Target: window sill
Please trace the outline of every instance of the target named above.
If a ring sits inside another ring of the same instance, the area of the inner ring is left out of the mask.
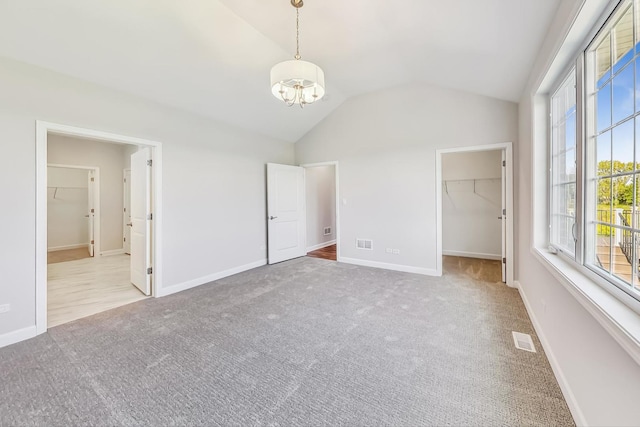
[[[614,287],[593,273],[581,271],[578,266],[559,255],[553,254],[544,249],[533,247],[532,252],[541,262],[577,300],[604,328],[624,349],[636,362],[640,365],[640,314],[617,298],[602,285]],[[614,292],[624,293],[616,288]]]

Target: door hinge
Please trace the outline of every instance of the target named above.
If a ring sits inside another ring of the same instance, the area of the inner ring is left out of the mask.
[[[506,264],[506,258],[502,258],[502,263],[505,264]]]
[[[152,220],[153,218],[153,214],[151,213],[147,215],[147,220]]]
[[[505,167],[506,167],[506,160],[503,160],[502,162],[502,166]]]
[[[126,208],[124,208],[123,211],[126,212]]]
[[[148,166],[152,166],[152,161],[150,158],[148,161],[147,159],[147,164]]]
[[[123,181],[125,184],[127,182],[126,178],[124,178]]]
[[[93,239],[92,241],[91,239],[90,244],[95,244]]]
[[[94,213],[94,208],[92,208],[91,211],[91,213]]]
[[[153,271],[152,272],[152,267],[148,267],[150,268],[147,268],[147,274],[150,275],[151,275]]]
[[[503,215],[506,215],[506,209],[503,209],[502,211]]]
[[[94,182],[94,178],[93,177],[89,180],[92,182]]]
[[[123,241],[126,242],[126,237],[123,237]]]

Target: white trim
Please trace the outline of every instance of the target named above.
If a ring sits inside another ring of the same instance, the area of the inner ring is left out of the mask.
[[[300,167],[307,168],[325,166],[334,166],[335,178],[335,213],[336,219],[335,228],[334,232],[336,237],[335,242],[337,249],[337,258],[339,261],[341,252],[340,231],[340,196],[339,173],[339,161],[328,161],[326,162],[322,162],[305,164],[301,164]]]
[[[100,186],[100,168],[96,166],[84,165],[74,165],[51,163],[47,163],[47,167],[70,169],[76,169],[85,170],[89,172],[93,172],[94,183],[93,189],[94,223],[93,231],[94,237],[94,254],[99,253],[101,246],[101,206],[100,199],[101,201]]]
[[[501,254],[495,254],[479,253],[462,251],[448,250],[443,250],[442,254],[446,256],[452,256],[472,258],[482,259],[495,260],[501,260],[502,257]]]
[[[37,335],[36,331],[36,327],[35,325],[0,335],[0,348],[22,341],[28,339],[35,337]]]
[[[247,264],[243,265],[219,272],[214,273],[165,288],[159,289],[159,294],[155,296],[161,297],[166,296],[189,289],[205,284],[252,269],[266,265],[268,260],[263,259]]]
[[[126,253],[125,243],[126,235],[127,227],[128,229],[127,222],[127,217],[129,213],[123,209],[122,216],[122,231],[123,253]],[[130,185],[130,183],[127,183],[126,180],[127,173],[131,174],[131,168],[124,168],[122,173],[123,195],[123,207],[127,205],[126,191],[125,190],[128,184]],[[126,242],[129,244],[129,252],[130,250],[130,242]],[[129,196],[130,199],[130,193]]]
[[[389,270],[413,273],[430,276],[442,276],[435,269],[431,269],[411,266],[396,264],[350,258],[343,257],[338,259],[338,261],[343,263],[384,269]]]
[[[51,247],[47,248],[47,252],[53,252],[65,250],[76,249],[83,248],[87,248],[87,247],[89,243],[88,242],[86,243],[76,244]]]
[[[125,254],[124,248],[120,248],[122,249],[109,250],[100,252],[100,256],[113,256],[118,255]]]
[[[586,426],[587,422],[569,383],[566,378],[546,337],[529,302],[528,298],[520,282],[515,280],[514,284],[519,291],[525,306],[540,342],[542,346],[556,378],[575,422],[579,426]]]
[[[442,257],[443,253],[442,242],[442,155],[446,153],[474,152],[483,151],[504,150],[506,155],[506,193],[507,198],[506,205],[507,212],[506,219],[506,248],[507,280],[506,284],[511,287],[514,287],[514,216],[513,190],[513,153],[512,142],[501,143],[443,149],[436,150],[436,225],[437,229],[436,240],[437,245],[436,256],[436,269],[438,277],[442,275]]]
[[[47,142],[49,133],[76,137],[112,143],[149,146],[153,150],[152,194],[154,217],[152,222],[153,244],[153,265],[152,296],[157,296],[162,286],[162,243],[163,239],[162,230],[163,217],[162,212],[162,143],[154,141],[94,130],[36,120],[36,254],[35,277],[36,281],[35,296],[36,315],[35,319],[37,335],[46,332],[47,328],[47,165]]]
[[[562,285],[596,320],[634,360],[636,363],[640,364],[640,314],[615,296],[612,292],[615,287],[593,273],[593,277],[589,277],[575,267],[573,262],[564,260],[560,255],[555,255],[534,248],[533,254]]]
[[[335,239],[333,240],[315,245],[311,246],[306,248],[307,252],[315,251],[316,250],[336,244],[336,240]]]

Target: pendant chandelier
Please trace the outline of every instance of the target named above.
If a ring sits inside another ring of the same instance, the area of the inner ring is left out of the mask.
[[[296,50],[295,59],[282,62],[275,65],[271,70],[271,86],[273,95],[288,106],[298,104],[302,107],[307,104],[310,104],[322,98],[325,93],[324,73],[322,69],[316,65],[310,62],[301,60],[299,45],[299,13],[300,9],[303,5],[303,0],[291,0],[291,4],[296,10]]]

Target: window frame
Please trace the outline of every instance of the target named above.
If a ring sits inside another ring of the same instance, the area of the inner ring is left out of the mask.
[[[577,60],[570,63],[562,72],[552,87],[547,101],[549,114],[548,139],[549,143],[548,156],[548,168],[549,172],[548,181],[548,229],[547,240],[549,247],[553,247],[557,251],[569,260],[577,262],[582,255],[581,244],[582,239],[579,219],[582,215],[583,208],[580,204],[582,197],[580,193],[582,186],[580,183],[581,171],[581,158],[582,146],[578,131],[580,122],[579,115],[582,110],[578,103],[579,96],[578,91],[579,85],[577,72],[578,68]],[[553,96],[563,87],[565,82],[570,78],[571,73],[575,73],[576,107],[575,152],[576,160],[576,168],[575,177],[576,195],[574,224],[573,228],[576,230],[574,234],[574,253],[567,252],[565,248],[552,242],[552,228],[554,212],[552,208],[553,204],[553,164],[554,150],[552,149],[554,124],[553,119]]]
[[[546,309],[545,300],[527,301],[528,288],[540,286],[559,287],[578,303],[635,362],[640,365],[640,302],[586,267],[549,246],[549,152],[550,147],[549,130],[549,99],[552,87],[562,81],[574,64],[578,65],[578,82],[583,80],[584,69],[579,65],[584,63],[583,53],[619,5],[620,0],[586,0],[573,9],[563,27],[554,29],[553,40],[546,39],[545,43],[554,43],[543,50],[545,56],[535,63],[530,90],[521,103],[521,107],[530,118],[530,122],[525,121],[525,142],[530,141],[531,156],[529,160],[531,164],[530,200],[529,211],[531,216],[529,249],[532,256],[553,280],[550,284],[536,283],[529,280],[543,280],[547,276],[539,275],[525,265],[521,265],[521,282],[517,282],[529,311],[544,316]],[[581,106],[588,100],[582,98],[582,91],[577,90],[577,115],[584,116]],[[583,130],[578,126],[577,134],[580,141],[584,140]],[[584,200],[576,200],[576,204],[584,212]],[[521,154],[521,162],[527,158]],[[577,197],[585,192],[582,188]]]
[[[588,159],[586,154],[589,135],[586,112],[588,108],[596,108],[595,96],[587,96],[586,67],[594,64],[586,64],[589,59],[588,51],[605,37],[604,30],[610,31],[613,24],[612,20],[620,11],[630,7],[637,7],[640,14],[640,3],[635,0],[612,0],[580,44],[577,54],[572,55],[567,64],[554,80],[547,93],[546,106],[548,112],[547,133],[547,163],[548,179],[546,184],[547,198],[547,225],[546,242],[552,253],[557,253],[561,258],[634,311],[640,315],[640,291],[634,291],[634,284],[629,284],[611,274],[607,274],[588,262],[586,254],[590,251],[586,246],[589,241],[586,220],[587,198],[585,192],[589,191],[586,163]],[[551,243],[552,227],[552,200],[553,195],[552,168],[553,152],[552,148],[553,118],[552,97],[563,85],[571,73],[575,73],[576,95],[576,169],[575,254],[567,253],[566,249]],[[632,18],[633,26],[633,50],[638,42],[636,38],[640,35],[640,18],[637,23],[635,12]],[[635,71],[634,76],[634,91],[640,88],[640,82],[635,78],[640,71]],[[640,119],[640,112],[634,111],[631,117],[620,121]],[[629,63],[633,63],[640,55],[634,53]],[[635,138],[640,141],[640,134],[635,134]],[[612,121],[611,130],[616,127]],[[612,70],[614,65],[613,61],[610,66]]]

